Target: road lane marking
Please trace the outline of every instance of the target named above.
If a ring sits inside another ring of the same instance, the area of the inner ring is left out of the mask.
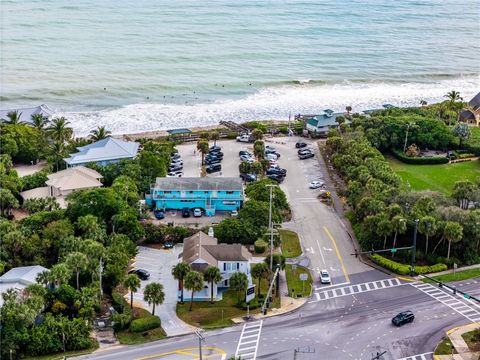
[[[308,302],[313,303],[339,297],[347,296],[359,293],[374,291],[389,288],[396,287],[404,285],[411,285],[407,283],[402,283],[396,278],[392,279],[387,279],[359,284],[330,289],[318,292],[314,292],[316,299]],[[382,287],[379,286],[375,288],[374,284],[381,283]]]
[[[262,327],[263,319],[255,323],[245,323],[242,330],[238,343],[235,355],[235,357],[240,357],[246,360],[254,360],[256,359]],[[251,336],[256,336],[256,340],[250,340]],[[254,346],[249,346],[253,343],[255,343]],[[244,336],[247,332],[249,336]],[[247,347],[244,346],[247,345]]]
[[[319,250],[322,260],[324,266],[326,265],[325,261],[324,256],[319,243],[317,238],[314,240],[316,240],[317,246]],[[312,249],[312,253],[314,253],[313,251],[313,247]]]
[[[342,282],[344,283],[334,284],[326,286],[319,287],[314,289],[314,291],[323,290],[333,287],[337,287],[339,286],[351,284],[348,282]]]
[[[426,353],[413,355],[408,357],[402,358],[396,360],[425,360],[432,359],[433,357],[433,352],[428,352]]]
[[[323,227],[328,236],[332,242],[336,253],[339,260],[341,264],[342,270],[347,281],[348,282],[350,282],[349,276],[346,270],[343,260],[339,251],[335,240],[331,234],[326,226],[324,225]]]
[[[189,356],[193,358],[198,358],[200,354],[191,352],[190,351],[198,351],[198,346],[193,348],[189,348],[179,349],[167,352],[156,354],[138,358],[135,358],[135,360],[148,360],[176,354],[181,355],[185,355]],[[221,360],[226,359],[226,352],[219,348],[207,346],[202,346],[202,349],[207,350],[216,351],[217,353],[202,356],[205,358],[221,357]]]

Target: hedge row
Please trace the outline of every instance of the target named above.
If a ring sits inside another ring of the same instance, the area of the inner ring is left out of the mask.
[[[146,317],[140,318],[132,321],[129,328],[131,332],[141,332],[149,330],[160,327],[161,323],[159,318],[160,317],[151,315]]]
[[[449,162],[449,158],[441,156],[437,157],[410,157],[404,154],[403,151],[396,149],[392,149],[392,154],[399,160],[405,163],[410,164],[424,165],[429,164],[445,164]]]
[[[403,275],[408,275],[410,272],[410,265],[404,264],[399,263],[381,256],[377,254],[373,254],[369,257],[377,264],[398,274]],[[448,270],[447,264],[439,263],[431,266],[415,266],[415,272],[418,274],[425,274],[438,272]]]
[[[260,239],[259,239],[255,241],[254,246],[255,253],[262,254],[260,253],[264,253],[268,245],[264,240]]]

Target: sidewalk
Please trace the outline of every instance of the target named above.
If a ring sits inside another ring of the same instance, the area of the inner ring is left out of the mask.
[[[288,289],[286,279],[285,271],[283,270],[279,273],[280,279],[280,293],[281,297],[280,301],[281,307],[277,308],[269,309],[266,316],[261,313],[259,313],[251,316],[251,320],[265,319],[266,318],[283,314],[288,313],[295,310],[299,308],[307,302],[308,298],[293,298],[288,295]],[[234,318],[231,320],[235,323],[241,323],[246,321],[242,316],[238,318]]]
[[[480,352],[471,352],[462,336],[463,334],[474,330],[480,328],[480,325],[477,323],[471,323],[471,324],[454,328],[446,332],[451,343],[455,349],[457,353],[453,355],[453,359],[458,360],[480,360]],[[434,355],[434,360],[443,360],[452,359],[452,355]]]

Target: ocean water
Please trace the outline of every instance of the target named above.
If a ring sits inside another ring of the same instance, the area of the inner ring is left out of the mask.
[[[417,105],[421,99],[438,102],[447,91],[458,90],[467,99],[480,90],[480,2],[476,0],[218,0],[205,1],[191,0],[1,0],[1,37],[0,41],[1,77],[0,97],[2,109],[45,103],[69,119],[77,135],[83,135],[99,125],[105,125],[115,134],[217,124],[221,120],[288,119],[289,114],[319,112],[327,107],[341,112],[349,104],[356,110],[376,108],[385,103],[397,105]]]

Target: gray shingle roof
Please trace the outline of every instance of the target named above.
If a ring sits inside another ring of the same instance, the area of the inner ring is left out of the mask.
[[[242,191],[243,187],[242,180],[238,178],[217,177],[211,178],[185,177],[177,178],[166,178],[160,177],[156,179],[155,189],[159,190],[170,191],[176,190],[180,191],[201,190],[225,190],[229,191],[233,190]]]
[[[480,92],[472,98],[469,102],[469,105],[476,111],[480,109]]]
[[[67,164],[72,165],[103,161],[106,160],[113,160],[118,159],[133,158],[137,155],[140,143],[134,142],[129,142],[107,137],[107,138],[88,145],[76,148],[80,151],[79,152],[71,155],[71,157],[63,159]]]

